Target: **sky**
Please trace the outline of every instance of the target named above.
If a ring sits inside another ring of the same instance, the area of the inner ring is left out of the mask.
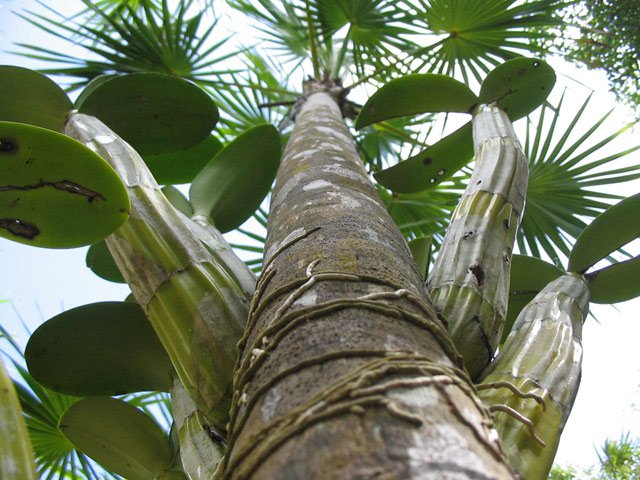
[[[591,312],[596,318],[588,317],[583,333],[583,378],[576,402],[562,438],[556,461],[561,464],[585,467],[598,463],[596,450],[607,438],[616,439],[629,430],[632,436],[640,437],[640,358],[637,340],[640,336],[640,298],[614,306],[592,306]],[[128,287],[101,280],[85,267],[86,248],[66,250],[51,250],[30,247],[0,239],[0,299],[9,299],[10,303],[0,303],[0,323],[15,334],[23,346],[27,339],[22,322],[32,331],[45,320],[67,309],[93,302],[109,300],[123,300],[128,294]],[[35,65],[18,56],[6,54],[6,50],[16,50],[12,42],[44,43],[50,48],[68,49],[68,44],[54,41],[50,36],[45,36],[9,11],[38,8],[34,0],[0,0],[0,64]],[[568,88],[569,110],[575,111],[590,88],[596,92],[594,104],[590,111],[594,121],[615,105],[614,96],[608,92],[606,80],[603,74],[576,68],[559,59],[549,61],[558,74],[558,84]],[[613,126],[607,132],[617,130],[629,120],[629,112],[619,107],[609,121]],[[76,12],[77,1],[54,1],[57,11]],[[630,195],[640,192],[640,182],[636,181],[622,187],[617,193]],[[633,137],[640,138],[637,128],[617,144],[617,151],[633,144]],[[636,152],[627,160],[637,164],[640,160],[640,152]]]

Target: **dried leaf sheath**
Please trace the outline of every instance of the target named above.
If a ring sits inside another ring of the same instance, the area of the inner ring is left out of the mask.
[[[483,382],[478,386],[480,396],[487,405],[493,405],[494,413],[495,423],[508,457],[514,467],[527,480],[541,480],[546,479],[554,458],[562,430],[567,420],[579,386],[582,355],[581,338],[582,326],[588,312],[589,294],[586,282],[580,275],[569,273],[551,282],[521,311],[500,353],[489,367]],[[504,407],[514,410],[528,421],[524,422],[513,417]]]
[[[512,478],[492,435],[484,407],[475,400],[450,339],[427,301],[425,290],[402,236],[389,217],[363,167],[330,89],[309,95],[298,116],[281,165],[272,197],[265,265],[252,308],[235,384],[236,393],[230,424],[229,450],[222,478],[236,479],[303,478],[446,478],[461,474]],[[436,446],[448,444],[445,454]]]
[[[96,118],[74,113],[67,122],[66,133],[93,149],[110,162],[127,186],[132,205],[130,218],[117,232],[106,239],[109,249],[137,299],[145,311],[161,341],[168,352],[179,377],[200,409],[217,428],[223,429],[227,418],[231,395],[231,378],[237,351],[237,340],[241,337],[248,308],[248,301],[253,291],[253,275],[233,253],[220,234],[213,229],[198,225],[175,210],[166,199],[142,160],[134,150]]]
[[[427,283],[433,303],[448,323],[448,328],[457,347],[464,357],[466,366],[475,380],[492,358],[501,336],[507,306],[512,248],[523,210],[528,178],[528,164],[507,115],[494,105],[480,105],[474,113],[473,124],[475,168],[465,192],[453,214],[450,225]]]

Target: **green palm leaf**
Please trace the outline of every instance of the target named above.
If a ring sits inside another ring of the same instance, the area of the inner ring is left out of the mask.
[[[469,177],[468,171],[434,188],[417,193],[403,194],[392,194],[381,187],[377,188],[392,218],[407,240],[423,236],[429,236],[433,237],[435,247],[438,248],[444,235],[450,217],[457,203]]]
[[[24,413],[27,427],[33,447],[40,479],[69,479],[104,480],[118,477],[104,470],[85,455],[77,450],[58,428],[60,419],[70,406],[81,398],[55,392],[40,385],[24,367],[24,354],[19,345],[0,324],[0,337],[8,341],[15,354],[11,361],[19,376],[12,379]],[[148,392],[127,395],[121,398],[155,417],[166,429],[172,423],[168,395],[156,392]],[[7,355],[7,349],[2,351]]]
[[[377,123],[359,130],[355,137],[358,150],[363,161],[374,173],[387,168],[396,163],[398,158],[412,155],[424,149],[429,145],[424,141],[432,129],[434,117],[431,113],[414,117],[400,117]]]
[[[231,245],[239,256],[255,274],[260,274],[262,268],[262,264],[266,239],[266,228],[268,216],[267,208],[268,210],[269,197],[263,203],[254,213],[251,219],[234,231],[233,243]]]
[[[228,69],[214,70],[213,66],[236,54],[227,49],[214,58],[227,39],[223,37],[212,43],[212,35],[217,22],[208,20],[204,10],[189,14],[193,1],[180,2],[174,11],[170,10],[166,1],[140,0],[137,10],[127,4],[118,9],[109,9],[106,2],[81,1],[87,6],[86,15],[65,18],[39,0],[39,4],[48,11],[41,13],[30,11],[20,16],[36,27],[54,36],[77,45],[84,49],[87,55],[80,58],[32,44],[17,44],[24,48],[20,55],[61,65],[60,67],[42,70],[47,73],[80,78],[68,88],[73,89],[86,85],[90,80],[102,74],[110,73],[158,72],[184,77],[195,81],[229,71]]]
[[[612,133],[595,136],[611,112],[606,113],[589,126],[585,126],[584,118],[590,98],[586,99],[563,131],[559,125],[560,113],[563,109],[563,96],[556,107],[545,105],[536,117],[529,119],[524,149],[530,161],[530,176],[525,211],[517,241],[521,252],[527,252],[539,258],[543,252],[551,259],[569,255],[571,247],[588,222],[584,220],[595,217],[613,202],[624,197],[615,194],[603,193],[600,188],[615,185],[640,178],[640,165],[619,166],[618,160],[639,149],[640,145],[604,155],[602,149],[610,144],[628,129],[628,125]]]
[[[216,104],[220,106],[221,114],[220,123],[216,130],[224,139],[231,140],[243,132],[255,126],[267,123],[278,125],[286,116],[290,107],[295,101],[297,94],[287,89],[276,76],[274,72],[278,67],[252,50],[246,52],[244,62],[247,69],[244,73],[235,74],[216,80],[203,82]]]
[[[291,62],[298,64],[304,60],[311,58],[310,33],[308,28],[305,7],[299,3],[283,2],[281,8],[269,0],[259,0],[255,2],[248,0],[228,0],[231,6],[259,23],[258,30],[276,54],[284,62]]]
[[[414,49],[414,44],[405,37],[413,32],[407,25],[410,19],[406,11],[398,2],[391,0],[376,1],[372,0],[318,0],[309,3],[313,4],[311,8],[318,17],[325,40],[333,37],[341,44],[334,68],[329,71],[336,72],[344,65],[348,52],[352,59],[358,77],[365,75],[368,66],[375,68],[383,65],[380,60],[385,58],[394,57],[399,52]],[[346,33],[338,38],[337,33],[346,26]]]
[[[433,72],[451,75],[459,71],[467,84],[472,77],[479,83],[491,68],[509,59],[523,55],[538,56],[543,53],[536,41],[545,36],[544,28],[562,23],[555,12],[563,2],[556,0],[540,0],[525,2],[517,2],[513,0],[486,0],[481,2],[476,0],[405,0],[406,5],[415,13],[415,26],[427,37],[426,46],[416,51],[415,55],[421,62],[420,68]]]
[[[416,46],[408,37],[414,31],[410,27],[410,17],[401,5],[391,0],[378,1],[370,0],[309,0],[305,2],[282,2],[281,7],[268,0],[230,0],[230,5],[259,22],[258,29],[264,38],[290,70],[312,64],[314,77],[340,77],[344,79],[349,73],[361,78],[375,72],[376,76],[388,78],[399,73],[403,66],[399,59],[406,56],[406,52],[415,50]]]

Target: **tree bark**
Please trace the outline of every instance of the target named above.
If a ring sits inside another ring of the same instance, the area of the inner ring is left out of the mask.
[[[337,100],[342,92],[337,88],[318,88],[304,103],[284,155],[273,192],[263,273],[251,308],[247,330],[240,345],[243,352],[236,369],[228,451],[220,477],[236,479],[491,479],[515,478],[501,451],[487,410],[476,397],[459,355],[430,303],[407,246],[379,198],[355,150],[354,142],[342,119]]]

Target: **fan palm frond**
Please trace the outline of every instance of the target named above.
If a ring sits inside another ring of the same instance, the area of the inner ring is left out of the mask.
[[[395,164],[398,158],[407,157],[429,146],[425,141],[431,130],[433,115],[427,114],[414,117],[401,117],[392,119],[369,126],[357,132],[355,137],[358,150],[363,161],[373,172],[381,170]]]
[[[267,0],[229,0],[229,5],[258,22],[257,30],[262,34],[265,40],[283,63],[291,63],[298,65],[305,60],[311,59],[310,34],[307,21],[306,8],[300,3],[282,2],[282,8],[278,7],[275,2]]]
[[[227,37],[215,40],[213,35],[217,22],[213,20],[204,28],[206,10],[200,10],[192,16],[187,16],[193,1],[180,2],[174,11],[169,10],[167,1],[163,0],[159,9],[152,0],[139,0],[140,6],[136,9],[126,4],[126,15],[119,10],[111,11],[101,10],[101,5],[87,0],[82,0],[90,14],[100,19],[100,23],[85,21],[85,17],[74,16],[69,20],[41,2],[37,2],[48,11],[44,13],[28,12],[21,16],[27,21],[42,30],[58,38],[72,42],[85,50],[87,55],[81,58],[37,45],[18,43],[24,50],[18,54],[62,66],[55,68],[42,69],[44,73],[73,77],[81,79],[69,86],[70,90],[81,87],[99,75],[113,73],[159,72],[183,77],[194,81],[231,71],[226,69],[217,70],[213,67],[238,53],[226,48]]]
[[[297,93],[290,91],[280,83],[273,71],[278,68],[254,50],[250,50],[245,53],[245,64],[247,69],[244,73],[228,75],[218,80],[203,82],[209,92],[222,112],[220,122],[216,130],[226,139],[231,139],[250,128],[257,125],[266,123],[279,124],[289,111],[290,106],[294,104],[297,97]]]
[[[524,150],[530,160],[530,176],[525,211],[517,241],[520,251],[540,257],[542,253],[555,260],[561,255],[568,256],[575,239],[582,231],[590,219],[624,196],[604,192],[601,187],[610,192],[615,190],[615,186],[640,178],[640,164],[624,165],[617,161],[640,149],[639,145],[612,153],[604,153],[603,149],[625,132],[631,125],[597,138],[596,133],[603,125],[611,112],[606,113],[589,126],[584,126],[584,115],[591,97],[586,98],[563,132],[559,126],[560,112],[564,111],[564,94],[556,107],[545,105],[535,118],[529,118]]]
[[[378,190],[391,216],[407,240],[423,236],[429,236],[433,238],[434,247],[438,249],[452,213],[456,206],[464,189],[470,174],[468,169],[458,176],[431,189],[421,192],[409,194],[393,194],[379,186]]]
[[[339,47],[332,71],[339,72],[346,64],[347,58],[353,63],[357,76],[362,77],[366,73],[382,66],[382,59],[395,58],[400,52],[412,50],[415,46],[409,37],[412,32],[407,26],[409,22],[408,12],[395,1],[353,0],[318,0],[311,3],[311,7],[319,21],[325,41],[329,39]],[[347,30],[342,36],[338,35],[342,30]]]
[[[412,67],[453,76],[459,73],[468,85],[473,77],[479,84],[493,67],[509,59],[528,54],[538,56],[543,53],[537,39],[546,35],[545,29],[558,25],[561,21],[557,16],[557,10],[565,3],[558,0],[538,0],[518,3],[514,0],[488,0],[480,2],[473,0],[406,0],[405,4],[415,13],[415,24],[426,40],[421,44],[426,45],[415,52],[416,62]]]
[[[247,222],[232,233],[234,241],[231,245],[245,262],[249,268],[257,274],[261,274],[266,238],[266,231],[268,214],[265,208],[269,201],[265,199],[264,205],[259,208]]]

